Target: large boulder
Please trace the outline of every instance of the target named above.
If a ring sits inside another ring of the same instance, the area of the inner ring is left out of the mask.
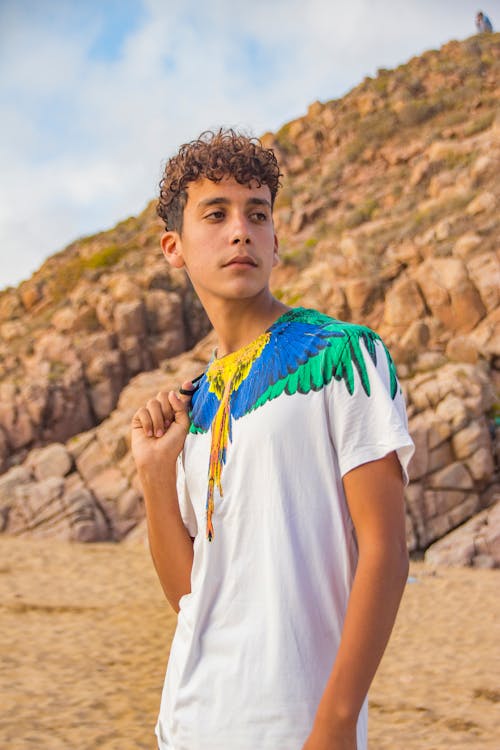
[[[31,451],[26,463],[36,479],[40,481],[52,477],[57,477],[62,478],[70,472],[73,462],[71,455],[63,444],[55,443],[42,448]]]
[[[499,499],[494,506],[483,511],[430,546],[427,550],[425,556],[425,561],[432,565],[461,566],[470,566],[494,568],[500,567],[500,499]],[[500,498],[500,488],[498,494]]]
[[[425,261],[414,273],[414,277],[420,287],[427,306],[438,320],[448,329],[454,332],[467,332],[473,329],[486,314],[486,309],[477,290],[470,280],[464,263],[458,258],[433,258]]]
[[[12,535],[58,538],[67,541],[103,541],[110,538],[110,530],[109,525],[102,511],[90,492],[82,486],[69,486],[69,490],[65,493],[66,481],[60,477],[51,476],[39,481],[20,481],[13,487],[5,519],[4,531]]]

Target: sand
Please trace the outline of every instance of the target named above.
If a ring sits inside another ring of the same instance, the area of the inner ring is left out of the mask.
[[[55,542],[0,538],[0,747],[12,750],[95,750],[156,750],[153,731],[175,617],[164,599],[146,549],[141,545],[72,545]],[[499,716],[500,668],[498,619],[500,608],[500,571],[461,569],[430,569],[422,563],[413,564],[395,631],[370,695],[370,750],[499,750],[500,741],[494,725]]]

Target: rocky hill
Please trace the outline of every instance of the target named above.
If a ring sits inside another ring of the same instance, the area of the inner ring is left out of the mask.
[[[140,216],[123,222],[109,231],[77,241],[61,252],[49,258],[35,274],[18,288],[5,290],[0,297],[0,468],[19,461],[32,446],[66,439],[97,424],[111,412],[123,387],[133,375],[158,366],[165,359],[188,349],[209,330],[208,322],[184,275],[170,270],[165,263],[158,244],[160,225],[152,202]]]
[[[500,378],[500,263],[496,238],[498,226],[500,143],[499,93],[500,37],[495,34],[478,36],[427,53],[394,70],[381,70],[340,100],[311,104],[307,114],[262,139],[277,152],[285,174],[275,213],[283,261],[273,274],[273,292],[290,305],[313,306],[338,318],[366,323],[381,333],[394,355],[407,399],[411,430],[418,448],[407,493],[408,544],[413,551],[423,550],[472,517],[465,541],[451,544],[458,561],[485,565],[500,564],[500,529],[494,521],[499,494],[498,459],[495,436]],[[128,446],[128,423],[135,408],[158,390],[200,372],[213,345],[208,323],[183,273],[170,270],[157,246],[160,226],[151,203],[139,217],[126,220],[110,231],[77,241],[49,259],[29,281],[0,293],[0,514],[0,528],[11,534],[57,535],[76,540],[119,539],[138,533],[144,510]],[[431,551],[439,560],[439,546]]]

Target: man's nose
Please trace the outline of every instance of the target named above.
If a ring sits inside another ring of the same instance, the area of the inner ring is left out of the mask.
[[[250,235],[247,217],[237,214],[234,217],[231,227],[231,244],[250,244]]]

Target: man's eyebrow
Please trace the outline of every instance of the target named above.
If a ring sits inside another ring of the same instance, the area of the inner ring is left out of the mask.
[[[230,203],[229,199],[222,196],[216,197],[204,199],[199,202],[198,206],[203,209],[203,208],[215,205],[226,205]],[[269,200],[262,198],[252,197],[247,200],[247,205],[252,205],[265,206],[271,209],[271,204]]]
[[[212,198],[204,199],[199,202],[198,206],[201,208],[208,207],[206,206],[225,204],[229,203],[229,200],[223,197],[214,197]]]
[[[271,203],[269,200],[262,198],[253,197],[249,199],[247,203],[251,205],[260,205],[265,206],[271,209]]]

